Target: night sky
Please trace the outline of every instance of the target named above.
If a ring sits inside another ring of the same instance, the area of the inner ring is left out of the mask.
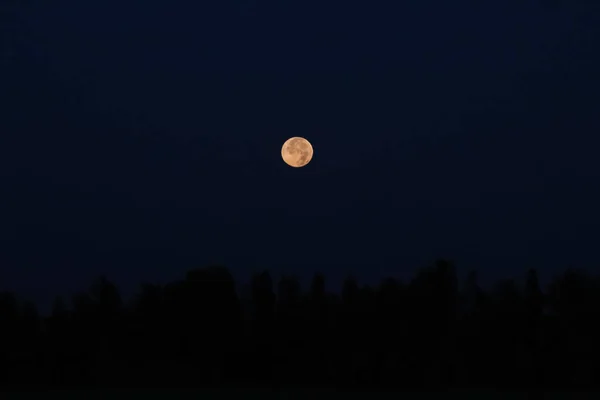
[[[38,303],[47,304],[54,295],[86,288],[97,275],[105,274],[128,293],[143,281],[164,282],[182,277],[187,268],[226,264],[241,282],[265,267],[277,275],[290,272],[307,281],[316,270],[324,272],[334,290],[349,273],[371,284],[387,274],[403,278],[439,257],[451,258],[461,270],[477,267],[483,280],[524,276],[524,268],[537,267],[544,279],[571,265],[598,271],[600,228],[600,4],[592,0],[526,0],[296,1],[227,0],[195,2],[142,0],[87,0],[27,1],[7,0],[0,7],[0,285]],[[305,168],[291,168],[281,160],[280,149],[287,137],[305,136],[315,148],[313,160]]]

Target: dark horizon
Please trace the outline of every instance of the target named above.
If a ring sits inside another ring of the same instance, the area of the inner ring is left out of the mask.
[[[184,272],[168,277],[163,277],[155,279],[146,279],[139,281],[127,280],[125,285],[120,285],[108,274],[101,272],[82,282],[80,286],[61,291],[45,290],[41,296],[37,294],[32,296],[4,285],[0,286],[0,293],[8,293],[12,295],[16,295],[19,300],[34,305],[41,316],[46,317],[51,316],[53,304],[59,297],[70,306],[72,300],[100,280],[106,279],[110,282],[114,282],[125,305],[132,305],[142,289],[147,285],[163,287],[184,278],[189,271],[217,268],[223,268],[228,271],[233,272],[228,266],[220,263],[213,263],[199,266],[177,266],[176,270]],[[495,279],[485,274],[485,269],[469,268],[462,267],[449,259],[438,258],[414,267],[409,272],[372,276],[368,279],[362,279],[359,275],[346,271],[345,275],[338,279],[337,275],[333,273],[333,279],[325,274],[325,290],[333,295],[341,295],[344,284],[348,279],[356,280],[362,285],[375,289],[381,285],[387,280],[392,279],[402,284],[409,284],[419,272],[431,268],[441,261],[450,262],[456,271],[458,288],[462,290],[467,283],[470,275],[475,274],[477,278],[477,283],[482,290],[493,291],[499,283],[508,282],[514,282],[518,288],[522,288],[532,268],[525,268],[515,275],[504,274]],[[296,280],[302,289],[309,288],[316,274],[323,276],[323,272],[317,269],[311,271],[287,272],[277,268],[273,269],[257,267],[245,269],[243,274],[233,275],[236,293],[240,296],[248,295],[254,278],[266,272],[271,276],[274,282],[290,279]],[[534,268],[538,277],[541,290],[546,290],[558,279],[570,271],[586,274],[594,274],[593,270],[575,267],[568,267],[558,270],[552,275],[539,274],[538,269]]]
[[[70,299],[56,298],[51,315],[41,318],[32,304],[0,291],[0,342],[6,345],[0,355],[0,390],[134,388],[271,388],[284,391],[293,388],[309,388],[425,390],[476,388],[502,390],[525,390],[531,394],[549,391],[598,388],[599,371],[594,367],[600,351],[597,337],[600,332],[600,276],[574,270],[565,271],[546,288],[541,288],[536,270],[529,270],[524,281],[499,281],[489,290],[482,289],[474,272],[460,283],[452,263],[439,259],[434,265],[418,270],[409,282],[387,278],[375,287],[347,278],[339,295],[326,290],[327,277],[317,273],[306,288],[293,279],[274,280],[267,270],[253,276],[245,292],[237,294],[235,280],[226,268],[212,267],[191,270],[181,279],[162,285],[143,285],[133,302],[124,302],[117,285],[102,277]]]

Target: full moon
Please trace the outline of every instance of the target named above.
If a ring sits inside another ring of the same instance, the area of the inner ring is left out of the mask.
[[[302,167],[306,165],[311,161],[313,154],[313,149],[311,143],[303,137],[292,137],[283,144],[281,151],[282,158],[284,162],[293,167]]]

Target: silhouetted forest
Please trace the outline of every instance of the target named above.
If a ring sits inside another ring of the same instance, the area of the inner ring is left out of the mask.
[[[459,284],[453,264],[439,260],[434,266],[420,270],[409,283],[387,278],[376,287],[362,286],[350,277],[344,282],[341,294],[326,293],[324,276],[317,274],[306,292],[294,278],[284,278],[275,283],[267,271],[254,277],[246,293],[238,294],[234,280],[226,268],[214,267],[189,271],[185,279],[162,286],[143,285],[135,300],[125,305],[116,286],[102,277],[88,291],[75,296],[70,305],[57,297],[51,315],[42,319],[32,304],[19,301],[10,292],[0,294],[0,379],[2,385],[49,386],[254,386],[421,387],[591,387],[599,378],[600,332],[600,280],[581,271],[569,270],[542,290],[535,270],[530,270],[522,282],[502,281],[486,292],[479,287],[475,272]]]

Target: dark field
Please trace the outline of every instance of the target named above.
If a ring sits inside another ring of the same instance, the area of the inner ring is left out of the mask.
[[[31,399],[46,398],[54,395],[58,398],[67,400],[74,399],[82,400],[91,399],[124,399],[139,398],[158,399],[162,398],[172,400],[189,399],[223,400],[230,399],[293,400],[329,400],[340,398],[351,400],[374,399],[372,400],[400,399],[413,400],[430,398],[445,398],[449,396],[462,400],[487,399],[491,400],[502,399],[527,399],[537,397],[547,399],[586,399],[599,398],[597,393],[573,393],[569,392],[545,393],[511,392],[504,392],[489,390],[456,390],[441,392],[371,392],[367,391],[357,392],[306,389],[298,390],[260,390],[256,389],[242,390],[149,390],[104,390],[100,391],[78,390],[23,393],[11,393],[2,397],[6,399]]]

